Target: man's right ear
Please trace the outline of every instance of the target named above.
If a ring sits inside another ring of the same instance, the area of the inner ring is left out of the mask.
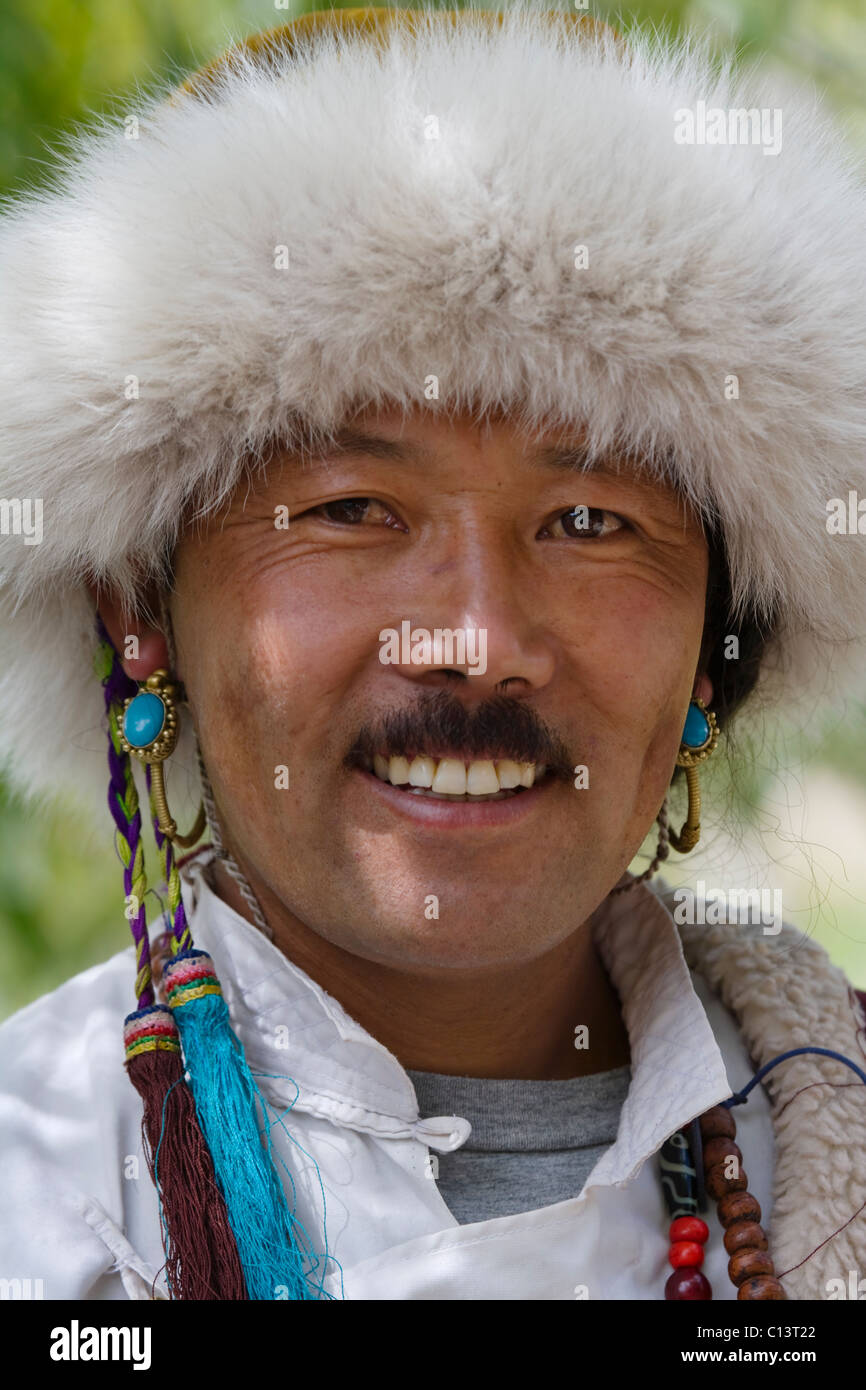
[[[169,669],[169,655],[165,636],[159,628],[148,625],[143,620],[131,617],[116,593],[88,581],[86,586],[115,648],[120,656],[123,669],[130,678],[143,683],[157,668]]]

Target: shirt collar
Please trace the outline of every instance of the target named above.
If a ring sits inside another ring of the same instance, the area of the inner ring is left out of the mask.
[[[632,1082],[622,1112],[616,1144],[602,1157],[592,1174],[591,1185],[626,1183],[674,1131],[732,1094],[723,1058],[702,1004],[694,988],[673,918],[656,894],[643,883],[636,883],[626,892],[608,897],[590,921],[597,950],[619,997],[631,1051]]]
[[[272,1104],[297,1109],[381,1138],[415,1138],[444,1153],[460,1146],[471,1132],[467,1121],[450,1116],[420,1120],[414,1086],[399,1060],[360,1025],[325,990],[212,891],[204,872],[207,858],[190,861],[182,870],[184,900],[196,945],[213,957],[236,1031],[243,1044],[251,1068]],[[622,1112],[617,1140],[597,1164],[586,1187],[627,1182],[675,1129],[732,1094],[723,1060],[702,1005],[694,989],[673,918],[658,897],[642,883],[606,899],[589,922],[599,954],[620,1000],[631,1049],[632,1082]]]

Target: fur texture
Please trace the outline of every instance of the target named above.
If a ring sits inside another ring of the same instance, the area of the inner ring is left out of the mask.
[[[724,525],[738,604],[781,616],[781,633],[765,666],[765,693],[808,701],[842,691],[861,665],[866,618],[866,545],[861,537],[827,535],[826,502],[866,490],[866,197],[841,139],[810,93],[717,73],[695,43],[630,39],[628,59],[610,34],[552,26],[521,2],[492,33],[469,14],[409,37],[393,29],[382,51],[362,38],[324,37],[308,50],[267,67],[239,61],[207,97],[163,92],[138,104],[139,139],[113,120],[77,138],[50,191],[19,198],[0,218],[0,323],[5,343],[0,381],[0,496],[44,499],[44,538],[38,546],[0,535],[0,747],[19,783],[33,793],[66,781],[103,799],[104,753],[85,575],[113,582],[131,597],[143,573],[157,571],[190,506],[210,511],[238,481],[245,457],[275,434],[294,441],[337,427],[350,409],[371,401],[444,410],[510,407],[530,430],[548,424],[586,426],[592,447],[636,450]],[[782,109],[782,152],[768,157],[759,145],[684,145],[674,142],[674,112],[706,106]],[[739,377],[739,400],[725,400],[725,378]],[[424,398],[430,374],[439,378],[439,400]],[[575,269],[575,246],[587,246],[589,266]],[[274,268],[279,246],[288,247],[289,269]]]

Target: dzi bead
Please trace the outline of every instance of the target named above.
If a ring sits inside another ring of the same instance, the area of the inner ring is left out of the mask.
[[[697,1212],[697,1175],[686,1136],[679,1130],[664,1142],[659,1154],[659,1164],[662,1188],[668,1212],[672,1219],[681,1216],[694,1216]]]

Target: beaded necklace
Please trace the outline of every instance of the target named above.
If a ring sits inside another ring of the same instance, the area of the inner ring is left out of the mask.
[[[724,1246],[729,1256],[728,1275],[737,1289],[737,1300],[787,1300],[787,1295],[775,1271],[766,1234],[761,1225],[761,1205],[748,1190],[748,1177],[741,1167],[742,1154],[736,1143],[736,1124],[730,1107],[745,1102],[749,1093],[773,1067],[793,1056],[811,1053],[828,1056],[849,1066],[866,1084],[866,1073],[846,1056],[826,1048],[801,1047],[779,1055],[761,1068],[744,1088],[723,1104],[715,1106],[667,1139],[659,1152],[659,1169],[664,1200],[671,1219],[669,1230],[669,1261],[674,1270],[665,1283],[664,1297],[671,1301],[711,1301],[713,1288],[701,1270],[710,1229],[697,1213],[707,1207],[707,1198],[713,1199],[724,1234]]]
[[[729,1109],[721,1105],[712,1108],[686,1129],[676,1132],[661,1149],[660,1160],[663,1193],[671,1216],[669,1261],[674,1271],[665,1282],[665,1300],[712,1300],[711,1284],[701,1270],[710,1227],[696,1214],[708,1196],[717,1203],[717,1212],[724,1231],[724,1246],[729,1255],[728,1274],[738,1291],[737,1300],[784,1300],[788,1297],[777,1277],[769,1251],[767,1236],[761,1226],[761,1208],[756,1198],[748,1191],[748,1179],[741,1167],[742,1154],[736,1143],[736,1123]]]

